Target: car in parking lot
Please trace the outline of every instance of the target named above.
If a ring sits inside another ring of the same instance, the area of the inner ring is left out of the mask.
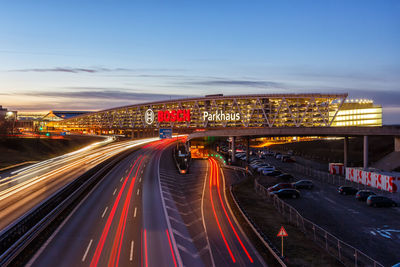
[[[278,183],[273,186],[268,188],[267,190],[268,192],[272,192],[280,190],[280,189],[293,188],[292,184],[290,183]]]
[[[399,205],[394,201],[391,199],[387,197],[375,195],[370,195],[367,199],[367,204],[368,206],[379,207],[395,207]]]
[[[369,190],[359,190],[356,194],[355,198],[360,201],[366,201],[369,196],[372,195],[376,195],[375,193]]]
[[[313,182],[310,180],[300,180],[298,181],[294,183],[293,182],[293,187],[296,189],[312,189],[314,186]]]
[[[258,168],[257,169],[258,172],[268,171],[272,171],[271,172],[275,170],[275,168],[276,167],[267,165],[265,166],[261,166]]]
[[[283,173],[279,175],[276,177],[282,179],[286,180],[290,180],[294,178],[293,177],[291,174],[287,173]]]
[[[298,190],[289,188],[285,188],[287,189],[281,189],[277,191],[271,192],[271,194],[276,195],[280,198],[293,198],[295,199],[300,197],[300,192]]]
[[[359,190],[355,188],[350,186],[340,186],[338,189],[338,193],[344,195],[355,195],[358,191]]]
[[[290,156],[286,155],[282,157],[281,160],[282,162],[291,163],[295,162],[295,160]]]
[[[272,176],[278,176],[282,174],[282,172],[278,170],[273,170],[275,171],[263,171],[262,173],[263,175]]]

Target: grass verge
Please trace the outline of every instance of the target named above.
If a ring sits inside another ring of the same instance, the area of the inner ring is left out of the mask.
[[[276,211],[273,205],[265,200],[254,191],[254,182],[253,178],[248,178],[241,183],[234,185],[232,189],[235,196],[246,211],[253,221],[269,239],[277,249],[281,250],[281,238],[275,236],[283,225],[288,233],[288,237],[284,239],[284,251],[285,261],[288,266],[344,266],[324,250],[318,246],[302,232],[298,228],[287,223],[282,215]],[[262,255],[269,252],[264,247],[260,248],[260,246],[256,245],[257,250],[265,251]],[[244,229],[247,235],[250,227],[242,223],[245,220],[241,220],[240,223],[245,226]],[[247,236],[254,242],[254,238],[255,234]]]

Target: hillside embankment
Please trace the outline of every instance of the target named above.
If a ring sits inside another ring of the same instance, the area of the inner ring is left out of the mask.
[[[67,136],[63,139],[53,139],[31,138],[0,138],[0,169],[23,162],[32,161],[39,161],[44,160],[64,154],[77,150],[92,143],[104,140],[102,137],[86,136]]]

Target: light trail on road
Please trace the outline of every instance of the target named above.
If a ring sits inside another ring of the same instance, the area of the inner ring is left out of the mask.
[[[5,227],[24,214],[48,197],[80,175],[102,162],[128,149],[158,140],[160,138],[145,138],[147,139],[125,141],[114,143],[110,143],[110,139],[90,145],[82,149],[17,170],[15,175],[1,180],[0,185],[0,229]]]

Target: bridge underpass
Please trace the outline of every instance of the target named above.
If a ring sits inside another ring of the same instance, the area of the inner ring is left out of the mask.
[[[188,137],[188,141],[193,139],[213,136],[216,137],[230,137],[232,141],[231,143],[232,149],[232,163],[235,159],[236,144],[235,139],[237,137],[245,137],[247,141],[247,161],[249,157],[250,138],[267,137],[294,136],[342,137],[344,138],[344,149],[343,162],[346,167],[348,164],[348,147],[349,137],[363,137],[363,167],[364,169],[368,168],[368,156],[369,136],[385,136],[394,138],[394,152],[400,152],[400,127],[396,126],[383,126],[381,127],[300,127],[266,128],[223,129],[219,130],[211,130],[191,133]]]

